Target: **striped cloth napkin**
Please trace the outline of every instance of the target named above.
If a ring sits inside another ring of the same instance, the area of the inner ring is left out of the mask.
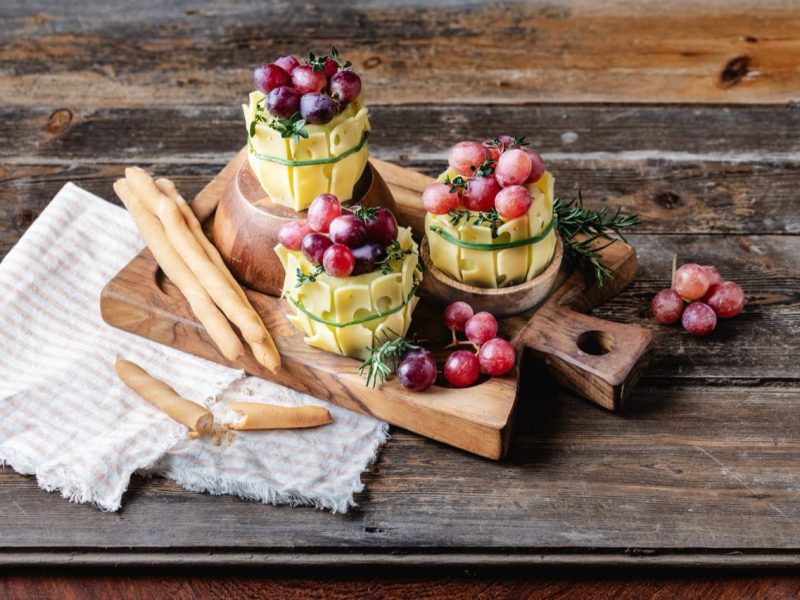
[[[101,318],[98,301],[101,289],[143,246],[127,213],[70,183],[61,190],[0,264],[0,344],[0,465],[8,465],[22,474],[34,474],[42,489],[60,492],[66,498],[110,511],[118,509],[132,473],[141,470],[166,476],[187,489],[215,494],[232,494],[266,503],[304,504],[343,513],[354,504],[353,495],[364,487],[359,478],[387,439],[387,425],[294,391],[110,327]],[[119,381],[112,367],[117,355],[137,363],[185,397],[204,404],[220,419],[232,416],[225,408],[227,400],[260,401],[284,405],[310,404],[325,405],[334,417],[334,424],[313,430],[242,432],[216,446],[211,438],[187,440],[187,429],[151,406]]]

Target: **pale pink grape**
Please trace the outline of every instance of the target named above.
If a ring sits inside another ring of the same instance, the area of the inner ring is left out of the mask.
[[[529,177],[525,182],[526,184],[533,183],[539,180],[546,170],[543,159],[539,153],[531,149],[525,148],[525,151],[531,159],[531,171]]]
[[[473,315],[467,322],[465,326],[465,333],[467,338],[474,344],[481,345],[487,342],[497,336],[498,325],[494,316],[487,312],[480,312]]]
[[[520,185],[513,185],[504,188],[498,193],[495,199],[495,206],[499,215],[506,219],[515,219],[525,214],[530,208],[532,202],[530,192],[528,189]]]
[[[532,167],[531,157],[524,150],[518,149],[512,149],[503,153],[498,160],[495,170],[495,176],[502,187],[522,184],[527,180],[530,175]]]
[[[329,193],[325,193],[316,197],[313,201],[308,210],[308,222],[310,227],[315,231],[323,233],[328,233],[330,224],[334,219],[340,216],[342,211],[340,202],[336,195]]]
[[[459,203],[459,198],[457,192],[450,192],[451,186],[438,182],[429,185],[424,191],[422,197],[423,205],[427,211],[433,214],[447,214],[450,210],[458,207]]]
[[[687,306],[682,315],[682,325],[688,332],[698,336],[703,336],[712,332],[716,326],[717,318],[713,309],[703,302],[696,301]]]
[[[290,250],[297,251],[301,250],[304,237],[311,232],[311,228],[306,220],[301,221],[292,221],[282,226],[278,234],[278,241],[285,247]]]
[[[448,305],[445,309],[443,315],[444,324],[450,329],[459,332],[464,332],[467,321],[474,315],[473,309],[468,303],[461,301],[457,301]]]
[[[680,266],[676,271],[672,287],[681,297],[688,301],[696,300],[703,297],[708,290],[710,278],[705,268],[697,264],[691,263],[687,263]]]
[[[495,198],[501,189],[494,176],[489,175],[485,177],[481,176],[475,176],[469,179],[467,189],[463,192],[462,199],[465,208],[474,211],[484,212],[488,211],[495,206]]]
[[[731,318],[739,314],[743,309],[745,302],[745,297],[742,288],[736,283],[729,281],[722,281],[724,282],[712,285],[704,297],[704,302],[708,304],[719,318]]]
[[[453,168],[459,175],[466,176],[471,176],[483,163],[487,156],[487,152],[483,145],[477,142],[465,141],[457,144],[452,147],[449,153],[448,160],[449,166]]]
[[[653,298],[651,302],[651,310],[656,320],[663,324],[669,324],[677,322],[681,317],[683,310],[683,301],[676,291],[670,288],[659,291]]]

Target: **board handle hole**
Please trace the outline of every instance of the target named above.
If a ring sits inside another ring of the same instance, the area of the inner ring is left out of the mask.
[[[595,330],[591,330],[583,333],[577,338],[577,345],[580,350],[587,354],[594,355],[604,355],[613,350],[615,343],[615,339],[612,334],[603,331]]]

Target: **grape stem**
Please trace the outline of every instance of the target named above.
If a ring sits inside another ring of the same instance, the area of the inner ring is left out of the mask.
[[[672,267],[671,284],[671,288],[674,288],[674,282],[677,264],[677,254],[673,254],[672,257]]]
[[[455,330],[451,330],[453,331],[453,341],[444,347],[446,350],[452,347],[461,346],[470,346],[474,348],[477,355],[480,350],[480,346],[474,343],[467,340],[458,340],[455,334]]]

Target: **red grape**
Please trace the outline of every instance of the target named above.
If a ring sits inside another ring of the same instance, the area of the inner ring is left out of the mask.
[[[334,243],[325,250],[323,257],[323,265],[326,273],[334,277],[346,277],[350,275],[354,268],[355,260],[351,249],[342,244]]]
[[[742,288],[736,283],[729,281],[724,281],[710,287],[704,298],[704,302],[708,304],[719,318],[730,318],[739,314],[743,309],[745,302],[745,297]]]
[[[487,312],[479,312],[474,315],[466,322],[465,329],[465,333],[468,339],[475,344],[480,345],[485,343],[496,336],[498,327],[497,321],[494,316]]]
[[[423,391],[429,387],[435,382],[437,373],[436,364],[429,354],[427,356],[418,354],[404,357],[397,368],[398,379],[401,385],[406,388],[415,391]]]
[[[268,95],[266,103],[267,110],[274,116],[280,118],[288,118],[300,110],[300,104],[301,96],[294,88],[287,86],[281,86],[272,90]]]
[[[316,197],[313,201],[308,210],[308,222],[310,227],[315,231],[323,233],[327,233],[331,222],[336,218],[340,216],[342,212],[341,205],[336,195],[329,193],[325,193]]]
[[[290,75],[283,69],[279,66],[274,64],[264,64],[253,70],[251,79],[254,86],[263,93],[267,94],[277,87],[286,86],[290,85],[292,80]]]
[[[546,170],[543,159],[539,153],[531,149],[525,148],[523,150],[527,153],[531,160],[531,173],[525,183],[533,183],[539,180]]]
[[[506,340],[499,338],[494,338],[482,345],[479,354],[479,360],[482,371],[487,374],[493,376],[500,376],[509,372],[515,364],[516,356],[513,346]]]
[[[468,303],[461,301],[457,301],[448,305],[445,309],[443,315],[444,324],[450,329],[459,332],[464,332],[467,321],[473,317],[473,309]]]
[[[289,74],[299,65],[299,61],[293,56],[289,55],[284,55],[275,60],[274,63],[285,70]]]
[[[425,348],[419,347],[420,348],[410,349],[403,353],[401,360],[405,360],[415,358],[419,358],[432,357],[431,351]]]
[[[447,214],[450,210],[458,207],[459,203],[459,198],[456,192],[450,192],[450,186],[442,183],[432,183],[424,191],[422,195],[422,201],[424,206],[427,211],[433,214]]]
[[[463,176],[471,176],[483,163],[487,156],[486,149],[478,142],[465,141],[457,144],[452,147],[449,153],[448,161],[450,166],[459,174]]]
[[[495,170],[495,176],[502,187],[522,184],[529,178],[532,168],[532,162],[530,157],[524,150],[518,149],[512,149],[503,153],[498,160]]]
[[[282,226],[278,234],[278,241],[285,247],[290,250],[297,251],[301,250],[303,241],[306,235],[312,231],[307,221],[292,221]]]
[[[314,92],[303,94],[300,100],[300,112],[302,117],[310,124],[325,124],[331,121],[336,115],[336,107],[330,97],[325,94]]]
[[[512,219],[517,218],[525,214],[530,208],[532,202],[530,192],[528,189],[520,185],[512,185],[502,189],[497,195],[495,199],[495,204],[497,212],[505,219]]]
[[[497,138],[499,142],[501,153],[511,148],[515,141],[514,137],[506,134],[502,134]]]
[[[370,242],[363,245],[353,248],[352,252],[355,260],[355,264],[352,275],[358,275],[372,272],[378,263],[385,259],[386,255],[385,247],[377,242]]]
[[[324,71],[327,77],[331,77],[337,72],[339,67],[336,61],[329,57],[325,59],[323,65]]]
[[[706,265],[702,267],[705,269],[708,276],[709,286],[713,286],[714,285],[722,282],[722,278],[717,268],[710,265]]]
[[[474,176],[469,179],[467,188],[463,194],[462,200],[465,207],[470,210],[485,212],[494,207],[495,197],[501,189],[494,176],[490,175],[485,177],[479,176]]]
[[[480,365],[478,357],[472,352],[465,350],[458,350],[449,355],[445,363],[444,370],[444,375],[448,382],[456,387],[466,387],[471,385],[478,379],[480,372]]]
[[[501,153],[500,149],[495,145],[492,139],[485,139],[482,143],[485,149],[488,158],[490,158],[493,162],[497,161]]]
[[[306,65],[297,66],[291,73],[291,81],[293,86],[299,93],[304,94],[323,91],[327,84],[327,78],[324,71],[314,71],[312,67],[306,64]]]
[[[359,246],[365,241],[366,235],[366,225],[359,219],[355,215],[348,213],[335,218],[329,225],[329,234],[332,241],[336,243],[343,244],[351,248]]]
[[[388,208],[380,207],[374,213],[373,217],[364,221],[367,229],[367,240],[371,241],[378,242],[384,246],[387,246],[396,239],[398,232],[398,226],[395,218],[392,212]]]
[[[669,324],[677,322],[680,318],[683,311],[683,301],[676,291],[668,288],[662,290],[655,295],[651,302],[651,310],[656,320],[663,324]]]
[[[329,90],[332,97],[339,100],[343,104],[348,104],[356,99],[361,92],[362,84],[360,77],[353,71],[348,70],[335,73],[330,80]]]
[[[703,297],[709,288],[709,275],[705,268],[699,265],[692,263],[688,263],[681,266],[676,270],[672,288],[683,298],[689,301],[698,299]]]
[[[711,307],[702,302],[696,301],[687,306],[682,315],[682,326],[691,334],[701,336],[706,335],[713,331],[716,325],[717,319],[716,315]]]
[[[302,245],[302,252],[308,261],[315,265],[322,264],[324,252],[334,243],[328,237],[320,233],[313,232],[308,234],[303,238]]]

